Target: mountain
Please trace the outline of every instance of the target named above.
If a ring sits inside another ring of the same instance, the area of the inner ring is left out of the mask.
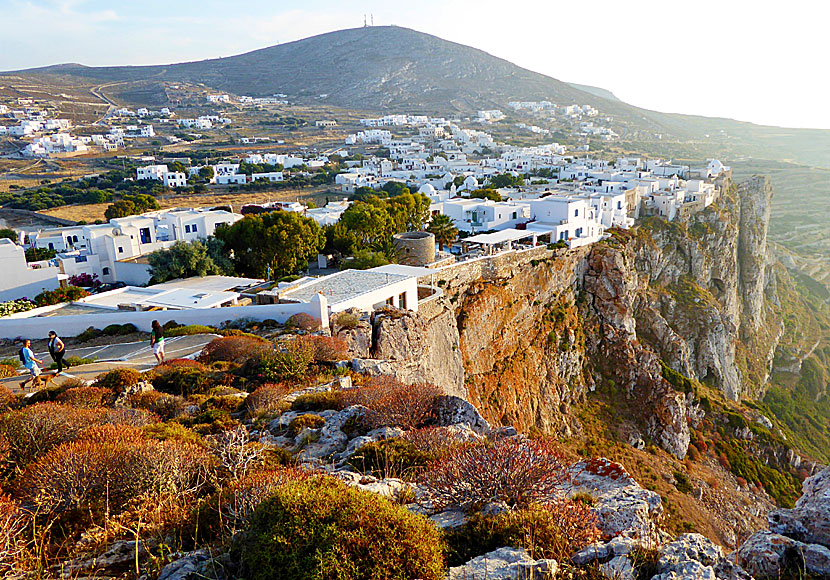
[[[341,106],[360,109],[415,108],[447,112],[451,109],[464,111],[503,103],[513,98],[554,100],[560,102],[595,102],[597,97],[563,82],[519,67],[476,49],[402,27],[384,26],[341,30],[230,57],[169,65],[149,66],[86,67],[78,64],[65,64],[17,72],[24,73],[68,75],[108,82],[141,81],[184,81],[204,84],[213,88],[234,93],[261,96],[284,93],[294,97],[328,95],[327,102]]]
[[[606,89],[600,87],[596,87],[588,85],[584,85],[576,83],[567,83],[571,86],[577,89],[603,98],[608,100],[615,101],[620,101],[620,99],[612,92]]]

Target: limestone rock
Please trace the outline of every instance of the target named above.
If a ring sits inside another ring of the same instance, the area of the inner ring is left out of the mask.
[[[218,565],[213,557],[205,550],[198,550],[186,554],[164,567],[158,577],[158,580],[223,580],[227,577],[222,567]]]
[[[830,548],[817,544],[806,544],[785,536],[768,531],[762,531],[751,536],[739,549],[736,556],[737,564],[741,566],[756,577],[777,577],[781,574],[801,569],[818,577],[825,577],[830,575]]]
[[[459,510],[447,510],[449,511],[440,512],[429,517],[429,518],[438,528],[449,531],[460,528],[467,524],[469,520],[468,516],[463,512]]]
[[[147,381],[142,381],[136,384],[128,386],[119,392],[114,403],[117,406],[126,406],[129,404],[129,400],[131,396],[155,390],[152,384]]]
[[[659,567],[662,572],[672,569],[683,561],[690,560],[695,560],[706,566],[715,566],[725,558],[722,548],[701,534],[692,533],[682,535],[660,549]]]
[[[627,556],[616,556],[607,562],[603,563],[600,567],[600,570],[605,577],[611,580],[636,580],[636,574],[632,562]]]
[[[354,358],[369,358],[372,344],[372,326],[368,316],[360,310],[355,308],[351,308],[331,318],[331,335],[346,342],[349,355]],[[344,324],[347,320],[349,324]]]
[[[657,575],[651,580],[717,580],[715,571],[711,566],[707,566],[695,560],[686,560],[676,565],[670,570]]]
[[[769,514],[769,525],[771,531],[805,543],[815,543],[830,547],[830,466],[816,475],[806,479],[802,485],[803,494],[797,501],[794,509],[782,509],[774,511]]]
[[[438,397],[435,404],[436,419],[436,423],[440,426],[467,425],[475,432],[479,434],[486,434],[490,429],[488,422],[484,419],[476,408],[469,402],[459,397],[449,395]]]
[[[473,559],[461,566],[450,568],[446,580],[523,580],[553,578],[558,570],[558,564],[553,560],[533,560],[524,549],[504,547]]]

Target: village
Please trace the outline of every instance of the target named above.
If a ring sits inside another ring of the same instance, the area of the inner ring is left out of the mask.
[[[732,171],[714,158],[698,168],[665,160],[626,156],[610,161],[583,151],[572,153],[556,142],[526,147],[502,144],[486,131],[462,127],[458,122],[427,116],[391,115],[359,120],[363,130],[347,135],[342,146],[323,152],[298,151],[291,153],[253,152],[202,165],[183,158],[172,165],[156,162],[156,156],[141,156],[135,162],[134,183],[157,184],[167,190],[184,189],[198,180],[206,187],[273,186],[296,174],[310,176],[337,161],[338,172],[333,175],[332,194],[321,207],[285,200],[231,207],[192,207],[150,211],[94,223],[17,232],[0,243],[5,276],[0,286],[0,300],[13,301],[93,279],[107,291],[81,299],[71,308],[63,308],[80,332],[102,312],[119,321],[133,320],[141,311],[175,311],[234,306],[284,305],[279,312],[260,310],[260,317],[288,319],[295,310],[312,311],[319,319],[354,306],[368,312],[388,304],[416,311],[420,298],[435,294],[424,281],[453,264],[542,247],[578,248],[604,240],[611,228],[630,228],[642,217],[657,216],[669,221],[683,220],[713,204]],[[182,287],[150,286],[153,271],[148,257],[181,242],[205,241],[221,227],[231,226],[249,214],[292,212],[312,220],[321,228],[334,228],[352,205],[376,197],[393,197],[405,193],[415,196],[427,211],[424,222],[394,235],[394,258],[358,273],[352,256],[335,255],[324,250],[302,270],[299,282],[228,277],[223,283],[184,281]],[[151,123],[112,128],[104,139],[116,147],[132,134],[153,135]],[[24,319],[60,315],[62,306],[12,313],[16,336]],[[171,120],[169,108],[158,111],[120,109],[115,116]],[[66,140],[70,147],[85,147],[61,132],[34,140],[25,151]],[[179,125],[207,129],[224,118],[177,119]],[[505,116],[499,109],[478,112],[477,123],[496,123]],[[565,115],[595,117],[596,109],[576,107],[560,112]],[[511,103],[511,108],[552,109],[544,103]],[[26,248],[48,252],[48,259],[27,259]],[[336,120],[318,120],[317,127],[336,127]],[[21,126],[44,125],[50,121],[26,121]],[[249,307],[236,311],[239,316],[252,316]],[[445,223],[436,241],[434,224]],[[403,128],[405,136],[392,133]]]

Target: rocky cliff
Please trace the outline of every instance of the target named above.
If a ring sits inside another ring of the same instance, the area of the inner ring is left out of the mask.
[[[647,218],[631,231],[613,231],[609,240],[576,250],[543,249],[511,253],[443,269],[435,275],[445,294],[444,311],[419,321],[408,315],[375,321],[373,357],[393,361],[399,377],[434,381],[452,393],[468,397],[491,422],[568,435],[581,430],[571,407],[597,386],[610,388],[631,407],[632,431],[639,430],[679,458],[684,456],[689,442],[689,429],[703,417],[694,393],[683,380],[691,379],[718,389],[731,401],[762,395],[780,332],[780,324],[767,304],[776,295],[766,244],[771,188],[767,179],[757,178],[738,186],[726,182],[718,203],[682,222],[667,222],[659,218]]]

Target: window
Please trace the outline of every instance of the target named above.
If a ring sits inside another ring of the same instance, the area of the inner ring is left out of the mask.
[[[190,225],[185,225],[185,233],[190,233],[191,230]]]
[[[194,233],[198,232],[197,231],[197,224],[193,224],[191,230]]]
[[[122,253],[124,252],[123,247],[118,247],[118,253]]]
[[[575,209],[574,216],[577,217],[579,216],[579,209]]]
[[[110,274],[110,270],[108,267],[104,267],[102,270],[102,274],[105,276]]]
[[[49,244],[48,242],[48,247],[50,250],[54,250],[54,245],[51,241]]]
[[[617,205],[617,209],[622,209],[622,202],[620,201],[618,201]]]
[[[78,237],[79,236],[75,235],[71,238],[73,238],[73,242],[77,243],[78,241]]]

